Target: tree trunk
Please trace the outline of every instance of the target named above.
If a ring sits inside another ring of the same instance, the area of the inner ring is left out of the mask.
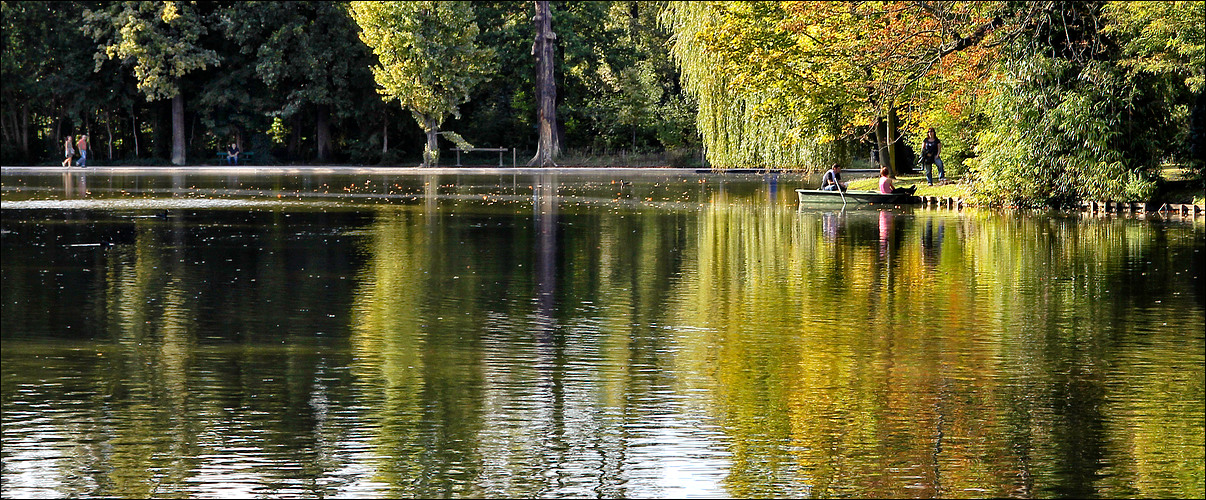
[[[876,159],[880,167],[888,166],[891,169],[889,154],[887,150],[887,133],[885,120],[877,117],[874,124],[875,131],[876,151]],[[890,169],[890,175],[894,174]]]
[[[0,114],[0,128],[3,132],[3,142],[6,147],[9,143],[18,144],[16,138],[17,120],[15,111],[10,111],[12,112]],[[12,125],[9,125],[10,117]]]
[[[139,151],[138,130],[137,121],[133,105],[131,105],[131,112],[132,134],[134,145],[134,158],[139,158]]]
[[[330,104],[317,104],[316,129],[316,137],[317,155],[319,161],[325,161],[328,159],[330,147],[330,127],[329,123],[330,109]]]
[[[388,111],[383,114],[383,128],[382,133],[383,147],[382,149],[383,161],[385,156],[388,152],[388,124],[389,126]]]
[[[185,140],[184,99],[182,94],[177,94],[172,100],[172,163],[175,165],[184,165],[186,160],[185,149]]]
[[[29,123],[29,106],[27,105],[22,107],[22,120],[20,133],[21,135],[21,145],[23,154],[27,159],[29,156]]]
[[[439,131],[439,124],[434,118],[424,117],[422,121],[427,140],[424,150],[423,157],[423,167],[433,167],[437,165],[439,153],[437,140]]]
[[[898,123],[898,119],[894,103],[890,102],[888,108],[887,113],[888,117],[887,122],[887,133],[889,164],[889,169],[890,175],[895,176],[898,170],[898,144],[899,140]]]
[[[291,160],[296,161],[299,159],[300,151],[300,144],[301,140],[300,133],[300,114],[296,113],[290,118],[291,126],[290,142],[288,148],[288,153]]]
[[[65,139],[62,133],[62,124],[63,120],[61,116],[56,117],[54,131],[55,129],[54,137],[57,145],[58,144]],[[62,147],[61,145],[57,147]]]
[[[112,121],[110,112],[107,109],[105,112],[105,120],[107,132],[107,136],[106,138],[108,153],[107,159],[111,161],[113,157],[113,136]]]
[[[533,18],[537,33],[532,52],[536,58],[537,68],[538,128],[539,134],[538,148],[535,156],[528,162],[528,166],[555,166],[554,159],[560,155],[560,141],[557,133],[556,104],[556,86],[554,78],[554,57],[556,36],[551,27],[552,15],[548,0],[537,0],[535,4],[536,14]]]

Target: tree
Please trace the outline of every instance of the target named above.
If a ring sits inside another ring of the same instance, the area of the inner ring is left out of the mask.
[[[858,135],[868,124],[886,120],[885,144],[899,144],[897,112],[903,110],[914,116],[930,102],[929,96],[954,84],[977,84],[975,70],[986,56],[988,42],[1009,36],[1018,13],[999,2],[672,2],[663,20],[676,33],[672,50],[689,90],[700,102],[698,122],[713,163],[819,167],[837,159],[841,150],[839,138]]]
[[[1072,204],[1079,200],[1149,201],[1154,193],[1162,161],[1188,158],[1189,111],[1202,87],[1204,36],[1199,25],[1206,7],[1198,2],[1160,3],[1054,2],[1044,6],[1024,35],[1009,44],[990,80],[986,112],[990,125],[978,136],[979,157],[970,161],[980,203],[1032,206]]]
[[[314,118],[315,153],[319,161],[329,160],[332,147],[331,123],[333,118],[347,117],[363,111],[353,104],[361,82],[371,79],[369,69],[371,54],[358,37],[358,27],[344,4],[333,2],[272,2],[252,3],[240,2],[232,5],[223,17],[230,37],[239,43],[240,49],[249,53],[248,70],[266,86],[272,99],[261,99],[265,105],[263,113],[289,121],[303,111],[312,111]],[[295,126],[291,132],[295,136],[301,132]]]
[[[536,14],[533,18],[536,28],[536,34],[532,52],[537,62],[536,92],[538,107],[538,123],[539,136],[537,152],[527,165],[555,166],[554,159],[560,155],[561,147],[557,130],[556,104],[557,88],[554,75],[556,35],[552,30],[552,13],[547,0],[534,1]]]
[[[1117,1],[1107,3],[1102,10],[1108,22],[1101,32],[1117,40],[1121,51],[1119,63],[1127,74],[1129,80],[1147,86],[1144,93],[1150,97],[1147,101],[1136,106],[1136,111],[1146,111],[1149,119],[1140,124],[1147,133],[1144,141],[1131,141],[1162,146],[1154,154],[1188,162],[1194,176],[1200,179],[1206,174],[1206,124],[1203,119],[1206,109],[1206,33],[1200,26],[1206,15],[1206,2],[1151,2]]]
[[[146,97],[147,102],[170,98],[172,106],[172,164],[181,165],[186,162],[186,151],[184,121],[184,98],[180,81],[191,72],[220,64],[220,59],[215,51],[201,47],[201,40],[208,32],[205,21],[194,2],[162,2],[143,1],[111,4],[98,10],[84,10],[84,29],[99,43],[95,71],[99,71],[105,59],[118,59],[132,65],[138,88]]]
[[[487,80],[492,68],[493,51],[478,46],[476,40],[479,30],[474,20],[473,8],[468,1],[362,2],[351,2],[351,13],[361,30],[361,38],[377,55],[379,64],[372,67],[374,77],[379,86],[378,91],[387,102],[396,100],[413,115],[427,136],[423,159],[423,166],[434,166],[438,160],[438,135],[443,121],[450,115],[459,116],[458,106],[468,100],[470,91],[478,84]]]

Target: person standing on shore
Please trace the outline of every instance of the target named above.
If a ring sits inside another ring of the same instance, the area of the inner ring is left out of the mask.
[[[944,165],[940,157],[941,149],[941,141],[937,139],[935,129],[931,127],[927,132],[927,136],[923,143],[922,148],[921,160],[925,167],[926,178],[929,185],[933,185],[931,165],[937,165],[939,174],[939,181],[945,181]]]
[[[78,148],[80,154],[80,158],[78,162],[78,166],[82,168],[86,168],[86,162],[88,146],[88,138],[87,134],[81,134],[76,144],[77,150]]]
[[[65,139],[64,145],[65,151],[65,159],[62,163],[62,166],[70,168],[74,153],[72,142],[72,136],[68,135]]]

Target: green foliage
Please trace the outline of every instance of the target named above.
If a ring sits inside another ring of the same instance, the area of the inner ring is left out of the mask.
[[[671,48],[671,54],[681,70],[684,86],[698,106],[697,127],[702,135],[709,162],[718,167],[798,167],[819,170],[834,159],[832,137],[837,108],[779,107],[781,89],[734,91],[740,89],[739,82],[734,78],[733,65],[724,55],[709,49],[715,35],[725,21],[732,21],[750,29],[774,23],[772,18],[779,13],[754,6],[747,10],[738,4],[733,12],[720,2],[672,2],[663,15],[663,21],[675,34]]]
[[[1172,76],[1182,81],[1191,93],[1201,92],[1206,86],[1206,76],[1202,70],[1206,65],[1206,30],[1201,29],[1206,17],[1206,2],[1194,1],[1156,2],[1118,1],[1106,4],[1103,8],[1103,13],[1110,22],[1102,32],[1122,40],[1119,64],[1134,71]]]
[[[1106,64],[1092,61],[1079,65],[1070,61],[1035,55],[1009,64],[990,84],[995,92],[986,109],[991,125],[978,136],[977,157],[969,161],[976,184],[973,199],[982,204],[1018,206],[1063,205],[1079,200],[1146,200],[1154,190],[1154,179],[1123,152],[1122,144],[1131,139],[1123,135],[1119,117],[1123,108],[1117,76]]]
[[[90,41],[78,28],[82,7],[76,4],[58,4],[43,2],[5,2],[0,3],[0,71],[3,75],[0,91],[0,100],[3,104],[4,144],[0,149],[0,156],[6,164],[21,159],[50,156],[45,152],[59,150],[63,135],[76,133],[76,127],[82,126],[90,114],[90,98],[98,97],[90,92],[89,79],[81,78],[92,71],[92,47]],[[38,128],[38,122],[52,125]]]
[[[200,46],[201,38],[208,33],[206,20],[200,15],[194,2],[160,2],[142,1],[109,4],[98,10],[85,10],[83,14],[85,32],[98,40],[100,50],[94,55],[96,72],[100,70],[105,59],[118,59],[132,64],[138,88],[150,101],[172,98],[180,94],[180,80],[190,72],[221,64],[221,60],[217,52]]]
[[[440,133],[447,139],[454,143],[458,149],[466,150],[473,149],[474,146],[457,133],[448,131]]]
[[[64,134],[92,133],[95,146],[117,158],[167,154],[171,120],[162,99],[176,92],[186,97],[183,121],[189,155],[200,159],[231,140],[247,141],[259,134],[271,133],[273,154],[285,162],[313,158],[326,140],[339,161],[378,162],[389,156],[394,162],[419,155],[412,138],[424,132],[407,118],[408,110],[378,101],[370,67],[379,60],[361,39],[346,2],[5,2],[3,7],[3,98],[0,124],[4,125],[2,156],[6,163],[52,160]],[[664,2],[610,2],[552,2],[558,40],[556,70],[562,140],[566,146],[596,151],[620,148],[696,148],[700,142],[694,127],[694,103],[682,93],[677,70],[667,51],[670,33],[656,22]],[[443,127],[455,129],[476,144],[521,148],[536,143],[532,3],[524,1],[473,2],[473,20],[480,28],[476,46],[493,51],[501,62],[490,70],[491,84],[473,86]],[[632,91],[617,97],[617,74]],[[444,40],[443,35],[424,36],[425,40]]]
[[[377,56],[380,63],[371,69],[385,102],[397,101],[414,115],[417,122],[429,135],[435,133],[449,114],[459,116],[458,106],[467,100],[473,87],[489,79],[492,68],[493,51],[477,46],[476,39],[479,29],[474,21],[473,8],[469,2],[351,2],[351,12],[361,30],[361,38]],[[424,163],[430,165],[438,158],[438,151],[429,137]]]
[[[1147,201],[1153,196],[1163,160],[1188,157],[1188,111],[1194,95],[1194,71],[1186,67],[1194,57],[1169,65],[1170,57],[1126,57],[1126,54],[1155,54],[1148,32],[1154,26],[1166,26],[1166,20],[1142,19],[1145,13],[1167,13],[1169,9],[1130,4],[1105,6],[1091,3],[1063,5],[1064,10],[1048,12],[1035,24],[1028,37],[1020,38],[1006,55],[989,85],[991,96],[984,111],[990,125],[977,137],[979,157],[969,161],[976,184],[975,198],[979,203],[1023,206],[1068,204],[1080,200]],[[1201,33],[1158,48],[1170,53],[1201,54]],[[1100,11],[1120,23],[1101,25],[1077,20],[1098,20]],[[1116,45],[1124,48],[1121,54],[1111,49]]]

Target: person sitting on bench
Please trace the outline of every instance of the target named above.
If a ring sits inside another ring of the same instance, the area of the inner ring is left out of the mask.
[[[238,147],[235,143],[231,143],[228,148],[227,153],[227,160],[229,165],[238,165],[238,158],[240,151]]]

